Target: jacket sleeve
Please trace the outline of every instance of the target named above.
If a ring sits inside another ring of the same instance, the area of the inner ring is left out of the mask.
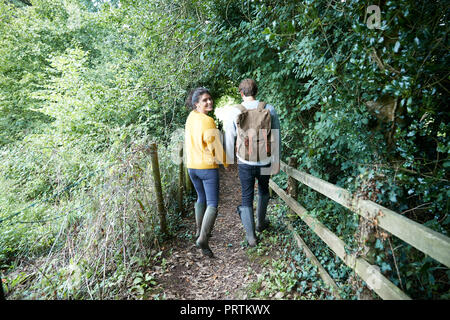
[[[211,118],[208,122],[203,133],[203,139],[209,152],[213,155],[217,163],[222,163],[226,168],[228,165],[226,162],[225,153],[221,141],[220,136],[220,132],[217,128],[215,124],[213,119]]]

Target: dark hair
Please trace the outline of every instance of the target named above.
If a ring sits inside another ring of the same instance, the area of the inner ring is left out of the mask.
[[[258,89],[256,83],[253,79],[245,79],[243,80],[242,80],[239,86],[239,91],[244,92],[242,93],[246,96],[256,96]]]
[[[208,94],[211,95],[208,89],[203,87],[198,87],[198,88],[191,90],[186,100],[186,104],[189,109],[196,109],[195,104],[199,102],[200,97],[204,94]]]

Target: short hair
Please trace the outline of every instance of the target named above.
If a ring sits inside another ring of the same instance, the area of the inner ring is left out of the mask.
[[[258,89],[255,81],[252,79],[247,78],[247,79],[242,80],[239,86],[239,91],[243,93],[246,96],[256,96]]]

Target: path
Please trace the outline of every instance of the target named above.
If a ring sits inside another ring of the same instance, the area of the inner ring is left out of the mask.
[[[241,245],[244,238],[244,230],[235,208],[240,204],[241,190],[237,170],[237,165],[232,165],[226,172],[224,168],[220,168],[220,194],[218,214],[209,244],[216,258],[210,258],[203,256],[201,252],[194,244],[194,240],[188,241],[181,241],[177,239],[172,248],[172,254],[166,258],[165,270],[157,280],[164,289],[165,297],[169,299],[188,299],[192,300],[205,299],[225,300],[230,299],[246,299],[245,288],[257,279],[257,274],[262,268],[260,264],[251,261],[246,253],[247,247]],[[189,226],[189,233],[194,234],[195,229],[193,213],[189,213],[188,217],[185,221]]]

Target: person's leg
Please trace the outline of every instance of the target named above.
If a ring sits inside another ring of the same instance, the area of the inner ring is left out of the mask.
[[[253,207],[254,189],[255,180],[255,176],[252,169],[252,166],[240,163],[238,166],[238,172],[241,185],[241,207]]]
[[[203,187],[205,191],[205,194],[207,206],[218,207],[219,193],[219,170],[217,169],[206,169],[202,178]]]
[[[206,207],[206,197],[205,192],[202,181],[198,175],[198,169],[187,169],[190,177],[198,196],[197,201],[194,206],[195,214],[196,228],[196,232],[195,236],[196,240],[199,237]]]
[[[200,178],[199,173],[201,173],[201,169],[188,169],[188,172],[195,189],[197,194],[197,203],[206,203],[206,196],[201,177]]]
[[[242,222],[246,233],[246,238],[249,246],[255,246],[256,244],[255,227],[253,209],[254,185],[255,181],[255,177],[253,168],[249,165],[243,164],[238,164],[238,168],[239,176],[241,184],[242,196],[242,201],[241,206],[238,206],[237,211],[240,216]]]
[[[270,163],[269,165],[262,166],[259,168],[258,169],[256,178],[258,182],[258,192],[259,196],[260,194],[264,195],[269,194],[269,187],[270,175],[267,175],[261,174],[262,168],[268,168],[270,167]]]
[[[268,219],[266,219],[267,208],[269,200],[269,185],[270,175],[262,175],[260,171],[264,168],[259,168],[259,173],[257,177],[258,183],[258,201],[256,213],[257,218],[256,221],[256,231],[261,232],[268,227],[269,223]],[[266,166],[263,167],[270,167],[270,165]]]
[[[206,197],[207,207],[203,219],[201,227],[200,235],[196,242],[197,246],[201,248],[203,253],[204,254],[210,257],[213,257],[213,253],[210,248],[208,244],[209,236],[214,226],[215,221],[217,216],[219,181],[219,176],[218,169],[204,169],[201,173],[202,182]]]

